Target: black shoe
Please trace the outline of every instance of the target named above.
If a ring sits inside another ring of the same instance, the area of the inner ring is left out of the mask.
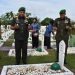
[[[20,65],[20,62],[15,62],[15,65]]]
[[[67,64],[67,62],[64,62],[64,64]]]
[[[22,60],[23,64],[27,64],[27,61],[23,60],[23,62]]]

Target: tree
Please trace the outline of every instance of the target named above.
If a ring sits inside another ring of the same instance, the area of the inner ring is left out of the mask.
[[[52,19],[47,17],[46,19],[45,17],[45,19],[41,21],[41,25],[45,26],[49,24]]]
[[[5,15],[5,16],[9,21],[10,19],[10,13],[8,11]]]
[[[8,12],[2,15],[1,17],[3,21],[2,24],[5,25],[5,29],[7,29],[7,24],[8,26],[11,22],[11,20],[12,20],[14,15],[12,11],[10,12]]]
[[[31,24],[32,24],[34,19],[37,19],[37,17],[29,17],[28,21],[30,25]]]
[[[14,16],[13,12],[11,10],[10,14],[11,18]]]
[[[28,18],[31,14],[32,13],[26,13],[26,15]]]

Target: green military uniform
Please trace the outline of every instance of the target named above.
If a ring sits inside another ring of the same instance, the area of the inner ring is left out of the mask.
[[[14,34],[15,41],[15,45],[16,59],[16,63],[17,65],[20,64],[21,56],[21,51],[22,53],[22,60],[24,64],[26,64],[27,54],[27,49],[28,37],[29,33],[28,28],[28,23],[25,17],[22,17],[18,16],[18,17],[13,19],[12,22],[12,24],[10,25],[14,26],[15,24],[19,26],[19,29],[15,29]],[[24,8],[20,8],[19,11],[25,11]]]
[[[59,18],[55,19],[54,27],[57,27],[57,31],[56,35],[55,39],[56,37],[56,41],[57,53],[57,62],[59,59],[59,44],[61,40],[65,40],[64,41],[66,45],[65,54],[65,61],[63,62],[66,62],[66,58],[68,45],[69,33],[69,29],[71,26],[70,19],[69,18],[65,16],[64,19]],[[65,14],[65,10],[62,10],[61,9],[60,14]],[[66,28],[67,25],[69,28]]]

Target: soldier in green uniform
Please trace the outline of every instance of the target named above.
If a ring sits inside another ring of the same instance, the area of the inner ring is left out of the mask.
[[[68,45],[69,34],[70,28],[71,30],[71,25],[70,20],[66,15],[66,10],[65,9],[61,10],[59,14],[60,14],[60,17],[56,19],[55,20],[54,27],[53,27],[55,31],[56,29],[56,38],[55,36],[56,40],[57,54],[57,62],[59,59],[59,44],[61,40],[65,40],[64,41],[66,45],[65,54],[65,58],[64,62],[66,65],[66,58]]]
[[[29,29],[28,31],[29,26],[28,28],[28,23],[26,19],[25,13],[25,9],[26,8],[22,7],[18,10],[18,16],[14,18],[13,18],[11,26],[11,29],[14,30],[15,46],[16,58],[16,64],[19,65],[20,64],[21,56],[22,56],[22,58],[23,64],[24,64],[28,63],[26,62],[27,58],[27,45],[28,41]],[[21,54],[22,51],[22,55]]]

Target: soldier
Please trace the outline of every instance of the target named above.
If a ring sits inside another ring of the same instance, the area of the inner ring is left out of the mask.
[[[28,28],[28,23],[26,19],[25,13],[25,9],[26,8],[22,7],[18,10],[19,14],[18,12],[18,17],[14,18],[13,19],[11,26],[11,29],[14,30],[15,46],[16,58],[16,64],[19,65],[20,64],[21,56],[21,51],[22,53],[22,58],[23,64],[26,64],[27,62],[27,49],[28,37],[29,33]]]
[[[68,43],[69,36],[69,32],[71,28],[71,25],[70,20],[66,15],[66,10],[64,9],[62,10],[61,10],[59,14],[60,14],[60,18],[55,19],[54,28],[55,31],[56,29],[56,38],[55,36],[56,40],[57,54],[57,62],[59,59],[59,44],[61,40],[65,40],[64,41],[66,45],[65,54],[65,58],[64,63],[66,64],[67,63],[66,60],[67,53]]]

